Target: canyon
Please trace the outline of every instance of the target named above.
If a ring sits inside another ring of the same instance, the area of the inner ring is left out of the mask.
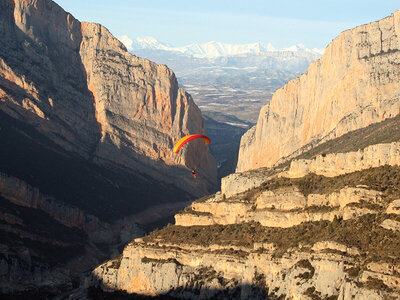
[[[219,192],[216,163],[205,143],[191,143],[176,155],[172,153],[173,144],[185,134],[207,133],[200,110],[169,68],[135,56],[102,25],[78,21],[51,0],[0,0],[0,55],[0,296],[26,298],[33,297],[83,299],[150,297],[181,299],[394,299],[400,298],[400,118],[399,85],[400,9],[385,19],[345,31],[332,41],[321,58],[311,63],[307,72],[277,90],[269,104],[261,109],[257,124],[242,136],[236,172],[222,178]],[[189,174],[194,166],[200,177],[195,181]]]
[[[400,297],[399,227],[400,168],[398,75],[400,10],[385,19],[345,31],[332,41],[321,58],[311,64],[307,72],[286,84],[274,94],[270,104],[262,108],[256,125],[242,137],[237,168],[235,173],[221,179],[221,191],[198,199],[175,215],[175,223],[135,239],[125,247],[122,254],[98,266],[86,279],[85,285],[100,295],[147,295],[168,297],[172,299],[396,299]]]

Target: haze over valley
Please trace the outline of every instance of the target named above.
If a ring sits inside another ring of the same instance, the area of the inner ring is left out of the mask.
[[[322,48],[311,50],[301,44],[282,49],[277,49],[271,44],[262,43],[244,44],[239,45],[216,42],[210,42],[203,44],[192,44],[182,47],[173,47],[166,43],[162,43],[151,37],[131,39],[123,35],[120,39],[132,54],[166,65],[174,71],[180,85],[190,93],[204,116],[208,134],[212,135],[214,141],[210,146],[212,153],[217,160],[220,178],[234,171],[238,154],[241,135],[249,128],[256,123],[261,107],[269,103],[274,92],[290,80],[298,76],[307,70],[309,63],[320,57],[323,52]]]
[[[120,37],[132,54],[169,66],[174,71],[180,84],[192,95],[195,102],[206,116],[216,112],[228,116],[233,116],[243,122],[230,122],[231,125],[245,127],[247,123],[256,123],[260,108],[269,102],[274,92],[291,79],[296,77],[307,70],[309,63],[320,57],[324,49],[315,49],[311,50],[301,44],[296,45],[282,49],[276,49],[273,45],[264,43],[243,44],[239,45],[216,42],[210,42],[203,44],[192,44],[182,47],[173,47],[168,44],[159,42],[155,39],[150,37],[144,38],[139,37],[133,40],[126,36]]]
[[[326,1],[288,0],[287,4],[255,0],[233,1],[19,0],[0,0],[0,299],[81,300],[99,299],[308,300],[400,300],[400,11],[397,1]],[[177,47],[162,43],[153,38],[133,38],[136,34],[160,37],[182,46]]]

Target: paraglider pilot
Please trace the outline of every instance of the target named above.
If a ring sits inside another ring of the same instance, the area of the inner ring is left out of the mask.
[[[211,141],[210,140],[207,136],[199,134],[194,134],[192,135],[188,135],[181,138],[175,145],[173,151],[174,153],[178,153],[181,148],[187,143],[190,141],[200,138],[203,139],[205,144],[208,145],[209,145]],[[191,173],[194,178],[197,178],[197,175],[195,169],[193,169],[192,168]],[[202,152],[205,153],[207,152]]]

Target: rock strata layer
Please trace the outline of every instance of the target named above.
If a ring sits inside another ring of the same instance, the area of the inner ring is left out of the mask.
[[[345,220],[364,215],[378,212],[370,208],[353,206],[355,204],[366,203],[382,204],[381,192],[362,188],[347,187],[330,194],[310,194],[306,196],[301,193],[296,187],[285,187],[273,191],[267,190],[261,193],[254,199],[250,201],[246,193],[229,198],[224,200],[219,193],[205,201],[199,202],[195,202],[183,211],[175,215],[175,224],[182,226],[193,226],[198,225],[202,226],[219,224],[221,225],[236,224],[250,222],[259,222],[262,226],[285,228],[295,226],[305,222],[309,222],[325,220],[331,221],[335,218],[341,218]]]
[[[339,153],[335,153],[323,155],[319,155],[312,159],[296,159],[291,162],[289,170],[283,174],[289,177],[301,177],[311,173],[327,176],[336,176],[375,167],[387,165],[393,166],[400,165],[400,142],[393,142],[395,143],[373,145],[355,152]]]

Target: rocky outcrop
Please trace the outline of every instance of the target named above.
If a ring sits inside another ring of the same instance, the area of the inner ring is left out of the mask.
[[[400,199],[398,199],[391,202],[386,211],[387,214],[395,214],[399,215],[400,213]]]
[[[34,208],[44,211],[59,222],[69,227],[76,227],[81,229],[88,233],[104,229],[104,225],[99,219],[92,215],[87,215],[81,210],[58,201],[53,197],[42,194],[39,189],[33,187],[19,179],[0,172],[0,194],[8,200],[16,205]]]
[[[336,176],[357,171],[380,166],[389,165],[391,166],[400,165],[400,143],[398,142],[387,144],[382,144],[372,145],[356,152],[338,153],[334,153],[323,155],[319,155],[312,159],[296,159],[291,161],[290,168],[285,174],[285,176],[292,177],[301,177],[311,173],[327,176]]]
[[[1,38],[3,42],[0,48],[0,109],[9,115],[33,127],[67,151],[76,153],[103,166],[116,167],[147,174],[162,181],[178,185],[194,194],[201,195],[216,188],[216,164],[205,145],[195,143],[186,147],[177,155],[172,152],[173,144],[184,135],[195,133],[205,134],[201,113],[189,94],[179,88],[174,73],[165,66],[156,64],[129,54],[123,44],[111,35],[108,30],[99,24],[81,23],[51,0],[27,1],[2,1],[1,6]],[[187,178],[184,166],[199,169],[199,179],[195,184]]]
[[[221,181],[221,193],[227,197],[234,195],[259,186],[278,171],[273,170],[269,170],[257,169],[259,170],[254,170],[246,172],[238,173],[234,173],[222,178]]]
[[[383,228],[396,231],[400,231],[400,222],[394,220],[388,219],[387,219],[383,221],[381,225]]]
[[[400,10],[390,16],[379,21],[357,27],[342,33],[329,44],[322,58],[310,64],[309,70],[298,78],[292,80],[274,94],[270,104],[261,109],[257,124],[242,137],[237,168],[239,172],[262,167],[269,167],[273,165],[281,158],[287,156],[307,144],[312,145],[338,137],[348,132],[398,114],[400,110],[399,93],[400,95],[399,80],[400,74],[398,66],[400,57]]]
[[[208,263],[199,267],[194,256],[189,249],[176,250],[174,254],[172,248],[164,252],[157,247],[134,242],[126,248],[120,261],[120,265],[115,269],[116,262],[112,261],[98,267],[93,273],[95,278],[101,278],[102,287],[109,290],[124,290],[128,292],[153,295],[170,292],[171,295],[184,296],[174,290],[180,287],[182,291],[198,289],[205,300],[215,297],[219,299],[229,299],[229,293],[223,297],[217,294],[218,291],[228,290],[241,285],[245,289],[239,299],[253,299],[262,295],[261,291],[249,287],[257,279],[257,274],[268,274],[261,279],[278,294],[286,294],[287,298],[301,297],[311,284],[296,287],[295,281],[301,281],[299,274],[309,271],[308,266],[295,265],[304,258],[304,254],[298,253],[290,255],[284,258],[271,260],[271,252],[257,253],[251,250],[242,259],[234,255],[220,254],[216,251],[202,251],[202,259]],[[318,259],[312,262],[313,276],[312,281],[318,281],[323,276],[328,276],[325,272],[330,269],[329,275],[332,281],[339,279],[337,286],[333,286],[331,291],[323,291],[329,295],[343,284],[339,278],[343,278],[345,265],[339,262],[340,257],[336,257],[335,262],[329,261],[328,257],[333,255],[317,255]],[[200,286],[195,283],[197,278],[203,278],[204,284]],[[185,293],[189,299],[196,299],[196,294]]]
[[[387,166],[335,177],[325,177],[314,175],[293,179],[272,176],[259,186],[227,196],[221,192],[197,200],[175,216],[175,224],[136,239],[125,248],[123,254],[98,266],[87,279],[86,286],[98,286],[105,292],[122,291],[129,293],[149,295],[166,295],[184,299],[222,299],[382,299],[399,298],[400,286],[398,251],[400,234],[400,220],[397,214],[399,204],[397,187],[399,168]],[[249,171],[232,178],[239,183],[242,174],[244,184],[253,185]],[[355,178],[369,178],[369,185],[355,185]],[[266,169],[253,172],[261,177],[266,174]],[[380,179],[389,174],[393,181]]]
[[[400,234],[400,220],[397,212],[399,204],[398,177],[400,170],[397,166],[385,166],[334,177],[326,177],[310,174],[302,178],[281,178],[265,170],[253,171],[258,176],[269,174],[269,178],[259,186],[228,196],[221,192],[197,200],[175,216],[175,223],[135,240],[127,246],[121,256],[104,263],[95,269],[86,284],[100,287],[104,291],[122,290],[131,293],[149,295],[166,295],[186,299],[196,299],[200,296],[205,299],[330,299],[380,299],[399,298],[400,286],[398,251]],[[241,174],[246,179],[251,172]],[[357,184],[366,179],[365,185]],[[232,180],[240,180],[240,174]]]

